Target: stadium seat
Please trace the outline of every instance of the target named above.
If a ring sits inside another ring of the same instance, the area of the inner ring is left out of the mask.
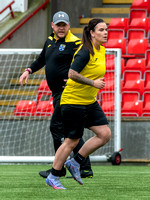
[[[142,39],[146,38],[146,33],[144,29],[128,29],[127,35],[128,41],[136,39]]]
[[[122,94],[123,88],[123,79],[121,79],[120,82],[120,90]]]
[[[123,29],[125,33],[125,36],[128,29],[129,22],[129,18],[112,18],[108,26],[108,29]]]
[[[144,75],[145,83],[144,87],[144,91],[150,91],[150,71],[145,71]]]
[[[124,30],[120,29],[109,29],[108,32],[108,38],[107,42],[105,46],[107,48],[121,48],[122,52],[122,54],[126,54],[126,41],[125,34]]]
[[[143,95],[143,111],[142,116],[149,117],[150,117],[150,92],[144,92]]]
[[[106,55],[106,70],[109,71],[113,71],[115,67],[115,60],[114,55],[108,55],[110,54]]]
[[[147,9],[130,9],[129,18],[129,25],[133,19],[136,18],[147,18],[148,16],[148,14]]]
[[[136,91],[140,93],[140,95],[142,95],[144,91],[144,80],[142,78],[142,73],[139,71],[126,71],[128,70],[124,71],[123,78],[124,82],[123,87],[123,91]]]
[[[140,94],[137,92],[122,92],[122,97],[121,112],[121,116],[137,116],[137,117],[142,115],[143,105],[143,101],[140,100]]]
[[[146,34],[145,30],[141,29],[143,30],[139,29],[129,29],[127,35],[128,40],[127,49],[127,54],[141,54],[145,55],[145,52],[148,46],[147,42],[148,42],[146,38]]]
[[[14,115],[17,116],[34,116],[35,112],[36,112],[36,108],[37,104],[36,101],[24,100],[20,100],[17,104],[14,110]]]
[[[125,33],[123,29],[108,29],[108,40],[111,39],[120,39],[125,38]]]
[[[138,58],[140,59],[136,58],[138,59],[128,59],[125,66],[124,70],[132,70],[132,71],[136,70],[137,72],[137,70],[142,72],[142,74],[144,74],[146,66],[146,59],[144,59]]]
[[[38,91],[49,91],[50,89],[49,88],[46,80],[42,80],[39,87],[38,86]]]
[[[121,38],[123,39],[109,39],[106,44],[106,48],[121,48],[122,54],[126,54],[126,38]]]
[[[149,13],[150,9],[150,4],[149,0],[133,0],[132,4],[130,8],[133,9],[144,9],[148,10]]]
[[[150,30],[150,18],[133,18],[129,26],[129,29],[144,29],[146,32],[147,35],[149,28]]]
[[[36,116],[52,116],[54,110],[53,105],[53,97],[51,97],[49,101],[39,101],[38,106],[37,104]]]
[[[147,49],[145,54],[146,64],[146,69],[144,70],[150,70],[150,49]]]
[[[114,80],[115,82],[114,77],[114,72],[106,72],[105,77],[105,81],[106,83],[104,88],[102,89],[106,91],[110,91],[114,90]]]
[[[114,92],[101,92],[100,95],[100,104],[102,108],[106,115],[107,116],[113,116],[114,114]]]
[[[37,93],[37,102],[39,102],[44,95],[50,96],[51,94],[52,96],[52,93],[48,86],[47,81],[46,80],[42,80],[39,87],[38,86]]]
[[[109,71],[113,71],[115,67],[115,61],[113,56],[111,55],[107,55],[106,60],[106,70]],[[122,57],[121,62],[121,74],[123,74],[125,63],[125,61]]]
[[[147,39],[133,39],[135,40],[130,40],[127,46],[127,54],[138,54],[142,56],[143,55],[144,55],[146,50],[148,46],[147,43]]]

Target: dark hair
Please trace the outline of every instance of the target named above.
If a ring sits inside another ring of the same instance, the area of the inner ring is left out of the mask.
[[[95,19],[90,20],[87,26],[85,26],[83,32],[82,41],[83,47],[87,48],[92,55],[94,55],[94,52],[93,47],[91,41],[91,36],[90,31],[92,31],[90,30],[95,31],[95,28],[98,23],[103,23],[104,21],[104,20],[99,18],[95,18]]]

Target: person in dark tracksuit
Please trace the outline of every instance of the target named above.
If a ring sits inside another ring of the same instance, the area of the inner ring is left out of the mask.
[[[53,16],[53,22],[51,22],[51,26],[53,30],[53,32],[48,38],[45,43],[41,53],[37,59],[32,63],[30,67],[26,69],[24,73],[20,77],[19,81],[22,86],[24,79],[26,84],[28,80],[29,75],[39,70],[45,66],[46,79],[49,87],[52,92],[53,100],[54,111],[52,117],[50,125],[50,131],[52,135],[54,145],[55,153],[64,140],[64,136],[63,125],[61,117],[60,98],[68,78],[68,72],[75,52],[78,48],[81,43],[80,39],[71,33],[70,28],[70,24],[68,15],[64,12],[60,11]],[[89,157],[82,163],[81,170],[81,177],[84,178],[89,177],[93,177],[93,174]],[[74,150],[74,154],[77,153],[84,143],[83,139],[81,138],[77,146]],[[46,171],[40,171],[39,173],[42,177],[46,178],[52,170],[50,169]],[[63,167],[61,171],[60,176],[66,176],[66,169]]]

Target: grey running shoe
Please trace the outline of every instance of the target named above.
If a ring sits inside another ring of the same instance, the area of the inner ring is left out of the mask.
[[[66,168],[67,168],[73,177],[79,184],[83,185],[83,183],[81,179],[80,172],[80,168],[73,163],[72,162],[71,160],[67,160],[65,163]]]
[[[54,188],[52,189],[60,189],[65,190],[66,189],[61,183],[59,179],[59,177],[54,178],[56,179],[51,179],[49,175],[46,179],[46,184],[52,187]]]

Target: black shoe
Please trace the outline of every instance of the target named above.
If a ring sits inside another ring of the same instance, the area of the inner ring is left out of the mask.
[[[81,170],[80,173],[81,174],[81,178],[92,178],[93,177],[93,173],[92,169],[88,170]]]
[[[47,178],[50,173],[52,169],[50,169],[46,171],[40,171],[39,174],[41,176],[44,178]],[[61,171],[60,177],[67,175],[66,174],[66,169],[64,167]]]

